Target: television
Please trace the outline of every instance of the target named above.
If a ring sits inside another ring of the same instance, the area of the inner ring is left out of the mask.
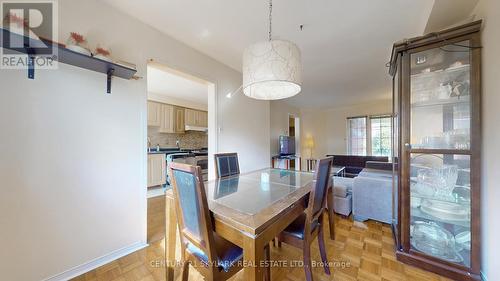
[[[283,136],[279,136],[279,154],[282,155],[295,155],[295,138],[290,136],[285,136],[281,135]]]

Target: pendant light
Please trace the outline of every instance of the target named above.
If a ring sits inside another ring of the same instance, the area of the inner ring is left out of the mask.
[[[263,100],[276,100],[291,97],[297,94],[301,91],[302,77],[301,53],[299,48],[294,43],[284,40],[272,40],[272,0],[269,0],[269,36],[268,41],[258,43],[251,45],[244,50],[243,59],[243,93],[247,96],[251,98]]]

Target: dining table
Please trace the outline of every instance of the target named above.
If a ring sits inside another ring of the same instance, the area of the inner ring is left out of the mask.
[[[213,217],[214,231],[220,236],[243,249],[244,280],[263,280],[266,260],[265,247],[289,225],[305,211],[314,178],[314,173],[309,172],[271,168],[266,168],[255,171],[212,180],[205,183],[208,205]],[[176,265],[175,252],[177,237],[177,220],[173,193],[171,189],[166,191],[166,226],[165,248],[167,281],[174,280],[174,269]],[[332,189],[330,184],[327,201],[328,221],[330,232],[330,238],[334,240],[334,218]],[[339,168],[332,167],[333,173]]]

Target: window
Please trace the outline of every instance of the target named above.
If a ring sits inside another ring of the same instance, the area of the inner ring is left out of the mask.
[[[347,118],[347,131],[348,141],[347,146],[349,155],[359,155],[363,156],[367,155],[380,156],[391,156],[391,151],[392,121],[390,115],[377,115],[379,116],[361,117],[353,117]]]
[[[376,116],[370,117],[371,137],[371,155],[376,156],[391,156],[391,116]]]
[[[351,155],[366,155],[367,151],[366,149],[367,147],[367,117],[356,117],[347,119],[348,131],[348,153]]]

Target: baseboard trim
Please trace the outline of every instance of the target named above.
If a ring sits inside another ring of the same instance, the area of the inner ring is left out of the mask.
[[[134,252],[144,248],[148,246],[148,243],[138,242],[128,246],[122,248],[100,257],[90,261],[86,263],[75,267],[61,273],[55,275],[43,280],[46,281],[62,281],[71,279],[90,271],[103,265],[113,261]]]
[[[481,271],[480,274],[482,280],[484,281],[488,281],[488,280],[485,274],[483,274],[485,273]]]

